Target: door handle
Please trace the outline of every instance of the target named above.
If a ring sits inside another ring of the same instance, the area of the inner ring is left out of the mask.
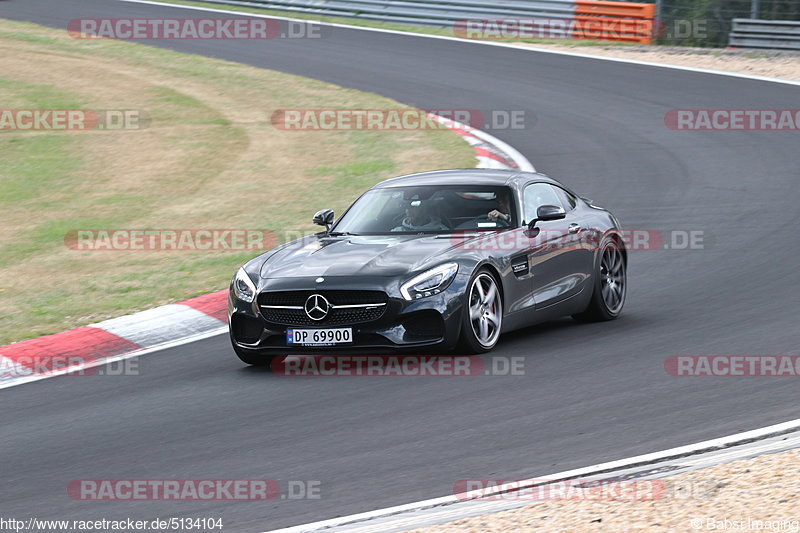
[[[574,234],[580,232],[582,228],[579,224],[575,223],[571,223],[568,228],[568,232],[572,234]]]

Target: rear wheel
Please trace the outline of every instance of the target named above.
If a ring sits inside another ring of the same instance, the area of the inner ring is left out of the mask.
[[[600,259],[595,276],[593,292],[589,305],[585,311],[572,317],[577,320],[587,322],[612,320],[618,317],[625,303],[627,284],[626,264],[624,251],[614,239],[605,239],[601,245]]]
[[[498,284],[494,276],[487,270],[480,270],[474,276],[468,285],[466,307],[463,313],[462,332],[462,346],[470,353],[484,353],[490,351],[496,344],[501,331],[503,312],[503,303]]]

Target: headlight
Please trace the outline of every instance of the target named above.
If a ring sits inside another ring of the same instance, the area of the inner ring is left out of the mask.
[[[233,282],[233,289],[236,296],[241,300],[249,303],[254,301],[256,290],[255,286],[249,276],[242,267],[240,268],[234,277]]]
[[[454,278],[458,270],[458,265],[455,263],[447,263],[422,273],[409,280],[401,285],[400,290],[403,297],[407,300],[412,300],[437,294],[446,289]]]

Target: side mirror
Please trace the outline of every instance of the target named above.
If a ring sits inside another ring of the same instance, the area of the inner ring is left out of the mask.
[[[313,217],[313,223],[317,225],[324,226],[326,227],[326,230],[330,230],[334,220],[334,211],[331,209],[324,209],[317,212]]]
[[[552,205],[542,205],[538,207],[536,218],[528,224],[529,229],[533,229],[538,221],[549,221],[562,219],[566,217],[566,212],[563,207]]]

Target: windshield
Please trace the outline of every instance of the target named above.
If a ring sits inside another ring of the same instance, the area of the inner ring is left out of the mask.
[[[370,190],[357,200],[333,228],[333,232],[366,235],[405,233],[445,233],[454,231],[493,230],[516,227],[516,212],[511,189],[503,186],[457,186],[420,186],[396,187]]]

